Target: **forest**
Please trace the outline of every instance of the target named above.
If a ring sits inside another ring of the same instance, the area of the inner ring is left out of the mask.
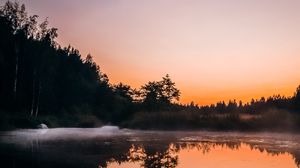
[[[290,97],[275,95],[271,97],[256,99],[246,103],[234,100],[218,102],[211,105],[200,106],[192,102],[188,104],[180,104],[179,100],[181,93],[168,74],[164,76],[158,81],[150,81],[137,89],[123,83],[115,84],[110,83],[109,78],[94,61],[92,55],[82,56],[78,50],[71,46],[64,47],[55,42],[58,35],[56,28],[49,27],[47,18],[39,24],[37,15],[28,15],[24,4],[8,1],[0,6],[0,73],[1,77],[0,86],[0,130],[23,128],[34,128],[41,123],[47,124],[50,128],[57,127],[96,127],[108,124],[129,128],[144,129],[162,129],[166,130],[181,129],[237,130],[263,130],[286,131],[300,131],[300,86],[296,89],[294,95]]]

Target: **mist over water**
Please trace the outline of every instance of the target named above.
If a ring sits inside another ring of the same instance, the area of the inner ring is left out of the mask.
[[[115,126],[106,126],[98,128],[66,128],[44,129],[27,129],[4,132],[0,132],[0,155],[3,167],[38,167],[76,167],[108,167],[112,168],[125,167],[225,167],[243,167],[247,166],[262,167],[298,167],[300,162],[300,135],[275,133],[250,133],[228,132],[188,131],[144,131],[125,129],[120,129]]]
[[[74,139],[79,140],[84,140],[99,137],[103,137],[121,135],[130,134],[130,131],[120,130],[119,127],[115,126],[102,126],[104,127],[96,128],[63,128],[41,129],[21,129],[19,130],[0,133],[1,137],[0,140],[6,142],[14,143],[17,144],[21,144],[32,141],[33,140],[45,141],[66,140]]]

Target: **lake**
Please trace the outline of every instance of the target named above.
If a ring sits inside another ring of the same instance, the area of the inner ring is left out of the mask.
[[[188,131],[142,131],[125,129],[121,129],[111,126],[106,126],[101,128],[67,128],[45,129],[27,129],[4,132],[0,132],[0,151],[1,163],[0,167],[7,168],[64,168],[68,167],[77,168],[138,168],[142,167],[153,168],[165,167],[178,168],[229,168],[297,168],[300,164],[300,135],[293,134],[271,133],[250,133],[228,132]]]

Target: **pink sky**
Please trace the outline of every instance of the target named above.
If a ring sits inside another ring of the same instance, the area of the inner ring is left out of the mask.
[[[200,104],[208,104],[223,100],[234,99],[248,101],[252,98],[257,98],[279,94],[290,96],[300,83],[300,1],[296,0],[175,0],[92,0],[85,1],[78,0],[19,0],[25,4],[30,14],[36,14],[43,18],[48,17],[51,26],[59,28],[59,43],[64,46],[70,44],[79,50],[83,56],[91,53],[103,71],[108,75],[111,83],[123,82],[137,88],[148,81],[159,80],[163,76],[168,73],[182,93],[181,102],[186,103],[193,101]]]

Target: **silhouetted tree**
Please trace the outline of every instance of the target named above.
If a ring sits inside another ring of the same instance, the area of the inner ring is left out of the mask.
[[[298,112],[299,114],[300,112],[300,85],[299,85],[296,90],[293,97],[293,101],[292,104],[294,105],[292,105],[294,110]]]
[[[114,110],[113,100],[114,93],[109,83],[108,77],[100,71],[99,67],[93,60],[91,55],[87,55],[86,59],[82,59],[79,51],[70,46],[63,48],[56,43],[55,38],[58,36],[56,28],[49,28],[47,19],[40,24],[37,21],[38,15],[28,16],[24,5],[19,5],[19,3],[7,1],[0,9],[0,58],[2,81],[0,85],[1,97],[0,110],[11,111],[19,113],[26,112],[26,115],[37,116],[41,112],[44,114],[58,114],[62,112],[74,113],[80,111],[84,113],[83,107],[90,107],[94,111],[102,111],[98,113],[104,113]]]
[[[134,90],[133,89],[132,90],[130,86],[122,83],[120,83],[118,84],[113,86],[113,90],[116,94],[122,98],[127,100],[129,101],[133,101],[134,94]]]
[[[78,50],[70,46],[66,47],[62,47],[55,41],[58,35],[56,28],[50,28],[47,18],[41,23],[37,22],[38,15],[29,16],[26,11],[25,5],[19,5],[19,3],[7,1],[0,8],[0,74],[1,78],[0,87],[0,112],[3,112],[10,116],[22,116],[39,118],[40,115],[50,115],[59,117],[64,116],[73,116],[77,114],[92,114],[104,121],[118,124],[133,119],[136,112],[159,111],[186,112],[183,116],[188,116],[188,120],[196,120],[193,124],[200,125],[196,119],[201,119],[204,115],[208,122],[217,117],[210,115],[218,113],[225,114],[219,116],[226,116],[232,112],[262,115],[271,109],[279,109],[280,112],[287,111],[300,112],[300,85],[292,97],[287,97],[276,95],[267,98],[263,97],[259,99],[252,99],[250,103],[244,103],[230,100],[227,104],[223,101],[210,105],[199,106],[193,102],[190,104],[183,105],[178,103],[180,96],[180,92],[176,87],[169,75],[164,76],[160,81],[155,81],[149,82],[142,86],[140,90],[133,89],[128,85],[121,83],[114,85],[110,84],[108,76],[103,72],[94,60],[90,53],[84,59]],[[182,123],[181,118],[183,113],[172,113],[179,123]],[[294,122],[300,123],[295,116]]]
[[[169,75],[164,76],[161,81],[157,81],[149,82],[143,86],[142,86],[140,90],[140,94],[142,98],[144,103],[148,109],[156,110],[157,108],[161,108],[162,106],[166,106],[170,105],[173,100],[179,100],[180,95],[180,91],[175,87],[175,83],[170,79]]]

